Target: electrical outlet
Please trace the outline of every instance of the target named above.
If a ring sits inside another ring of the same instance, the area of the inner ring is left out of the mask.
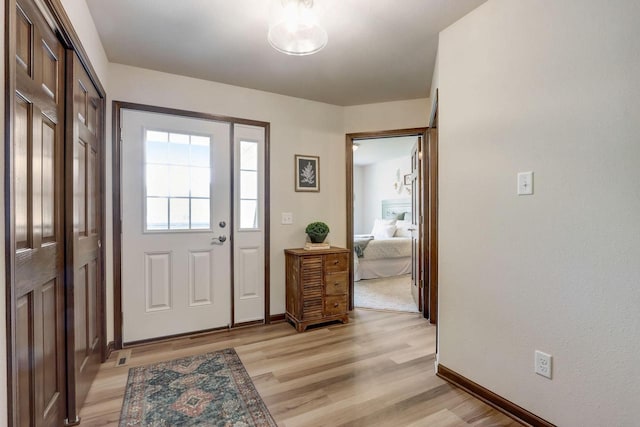
[[[294,224],[293,223],[293,214],[290,212],[282,212],[281,215],[281,224],[288,225]]]
[[[552,356],[543,352],[536,350],[535,353],[535,373],[550,379],[552,378]]]

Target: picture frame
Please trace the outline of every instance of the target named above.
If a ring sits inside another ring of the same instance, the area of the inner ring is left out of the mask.
[[[320,173],[319,156],[301,155],[295,154],[295,192],[320,192]]]
[[[406,186],[411,185],[411,174],[407,174],[403,176],[404,180],[404,185]]]

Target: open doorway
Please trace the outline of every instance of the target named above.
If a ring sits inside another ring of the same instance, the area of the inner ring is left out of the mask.
[[[357,307],[410,312],[428,314],[426,301],[428,292],[424,292],[426,256],[424,214],[426,210],[424,192],[424,163],[422,159],[427,133],[427,128],[410,129],[353,134],[348,134],[346,140],[347,174],[347,216],[348,246],[352,251],[351,286],[351,308]]]
[[[415,281],[412,251],[413,242],[412,236],[417,230],[412,218],[416,209],[413,205],[412,154],[418,143],[418,136],[360,139],[353,143],[353,233],[354,307],[410,312],[420,312],[419,292],[412,293],[412,285]]]

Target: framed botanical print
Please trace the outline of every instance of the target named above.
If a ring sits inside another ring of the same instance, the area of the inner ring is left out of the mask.
[[[320,192],[319,179],[319,156],[295,155],[295,174],[296,178],[295,183],[295,191],[300,192]]]

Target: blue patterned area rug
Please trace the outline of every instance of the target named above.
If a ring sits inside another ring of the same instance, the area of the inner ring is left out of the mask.
[[[131,426],[184,426],[271,427],[276,425],[234,349],[227,349],[220,351],[130,369],[120,420],[120,427]]]

